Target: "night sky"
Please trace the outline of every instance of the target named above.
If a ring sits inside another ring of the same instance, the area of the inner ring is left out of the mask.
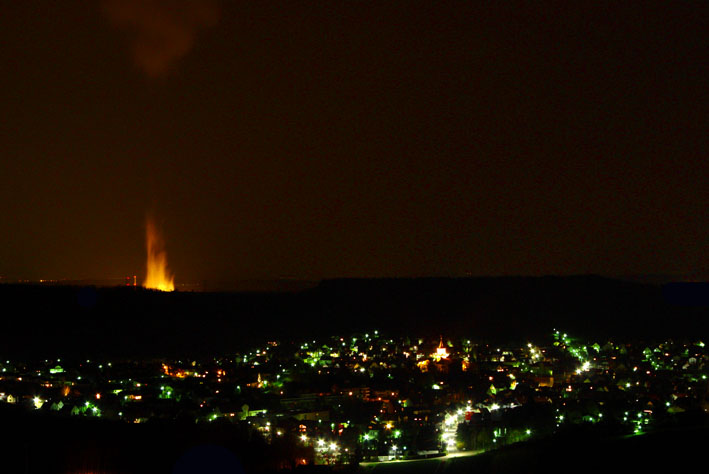
[[[145,218],[150,211],[163,228],[169,264],[178,282],[283,278],[314,279],[343,276],[425,276],[578,274],[695,274],[709,270],[709,146],[709,16],[706,2],[532,2],[362,1],[70,1],[4,1],[0,13],[0,275],[9,278],[112,278],[145,273]]]

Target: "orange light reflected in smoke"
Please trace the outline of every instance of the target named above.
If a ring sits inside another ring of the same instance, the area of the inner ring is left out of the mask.
[[[143,285],[145,288],[163,291],[174,291],[174,277],[169,271],[167,267],[167,258],[161,233],[154,223],[152,219],[148,217],[146,225],[147,263],[147,269],[146,278]]]

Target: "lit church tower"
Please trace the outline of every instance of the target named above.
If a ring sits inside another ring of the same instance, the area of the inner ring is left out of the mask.
[[[449,355],[447,350],[445,347],[441,336],[439,344],[434,355],[433,353],[432,356],[437,362],[441,360],[442,359],[447,359]]]

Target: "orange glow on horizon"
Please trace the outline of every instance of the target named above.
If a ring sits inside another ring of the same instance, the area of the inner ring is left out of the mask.
[[[147,265],[147,269],[146,278],[143,285],[145,288],[163,291],[174,291],[174,277],[169,271],[167,267],[167,258],[162,237],[158,229],[151,218],[148,218],[146,224]]]

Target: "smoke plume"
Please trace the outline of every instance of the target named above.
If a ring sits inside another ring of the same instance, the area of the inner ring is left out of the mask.
[[[146,288],[164,291],[174,291],[174,277],[167,267],[167,256],[162,235],[160,230],[155,223],[152,217],[148,215],[146,222],[147,271],[144,286]]]
[[[103,11],[114,26],[126,32],[131,43],[132,55],[136,65],[152,78],[166,75],[178,60],[188,54],[194,45],[197,34],[201,29],[214,25],[218,17],[218,8],[215,0],[103,0]]]

